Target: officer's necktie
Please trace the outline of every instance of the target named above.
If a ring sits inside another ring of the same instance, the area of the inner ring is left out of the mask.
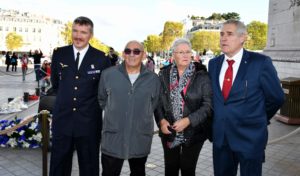
[[[229,93],[231,89],[232,85],[233,73],[233,69],[232,65],[233,65],[235,61],[233,60],[226,60],[228,63],[228,67],[225,73],[223,84],[222,91],[223,96],[225,101],[226,101],[229,95]]]
[[[79,62],[80,52],[77,52],[77,56],[75,61],[76,65],[76,67],[79,71]]]

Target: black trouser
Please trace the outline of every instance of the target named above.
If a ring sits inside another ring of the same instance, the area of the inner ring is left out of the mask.
[[[7,73],[9,70],[10,64],[7,64],[6,71]]]
[[[102,153],[101,156],[102,170],[102,176],[118,176],[120,175],[124,160],[125,159],[121,159],[106,155]],[[145,164],[147,160],[147,155],[146,157],[138,158],[134,158],[128,159],[129,164],[131,173],[130,172],[130,176],[145,176]]]
[[[179,170],[181,170],[181,176],[195,176],[195,172],[198,159],[201,149],[203,145],[203,142],[197,143],[187,147],[183,145],[180,145],[176,147],[171,149],[167,147],[166,142],[166,141],[162,139],[162,141],[164,152],[165,172],[165,176],[178,176],[179,174]]]
[[[71,176],[72,164],[72,160],[74,148],[75,146],[77,153],[79,166],[79,170],[80,176],[99,176],[99,156],[100,136],[94,135],[85,136],[79,137],[74,137],[62,135],[53,135],[52,142],[51,154],[50,169],[50,176]]]

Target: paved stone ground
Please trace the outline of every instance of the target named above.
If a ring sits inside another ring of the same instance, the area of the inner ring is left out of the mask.
[[[263,176],[300,176],[300,137],[299,133],[289,138],[281,141],[275,144],[268,145],[266,151],[266,161],[263,166]],[[42,153],[41,149],[22,149],[0,148],[0,176],[42,176]],[[22,96],[24,91],[29,91],[34,92],[34,88],[38,86],[34,79],[34,73],[28,75],[27,81],[23,83],[20,76],[9,76],[0,71],[0,103],[6,102],[8,97]],[[159,137],[155,134],[153,138],[153,142],[152,149],[147,161],[146,170],[148,176],[159,176],[164,175],[164,169],[163,152]],[[212,160],[212,144],[207,141],[204,145],[199,157],[196,173],[197,176],[209,176],[213,175]],[[294,126],[286,125],[273,119],[269,129],[269,138],[272,140],[282,136],[298,128],[300,126]],[[34,113],[38,110],[36,104],[24,112],[16,114],[19,117],[23,117]],[[76,152],[74,153],[73,162],[72,176],[78,176],[79,174]],[[130,172],[127,161],[125,161],[122,170],[122,176],[128,176]],[[5,117],[0,114],[0,120]],[[1,71],[5,69],[0,67]]]

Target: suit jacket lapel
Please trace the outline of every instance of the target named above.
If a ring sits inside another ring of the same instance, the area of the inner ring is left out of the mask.
[[[219,77],[223,62],[225,57],[224,56],[223,54],[216,62],[216,77],[215,82],[216,80],[215,84],[217,87],[217,91],[218,89],[216,96],[217,94],[217,96],[220,100],[224,101],[224,98],[222,94],[222,88],[220,86]]]
[[[74,70],[76,70],[75,59],[73,48],[73,47],[71,44],[67,49],[67,51],[66,58],[62,58],[62,61],[65,62],[61,64],[67,65],[69,65],[67,66]]]
[[[243,84],[244,77],[247,72],[248,65],[250,60],[249,59],[249,54],[245,49],[243,55],[239,68],[238,67],[238,71],[237,74],[231,89],[228,100],[230,99],[230,95],[236,90],[243,85],[240,84]]]

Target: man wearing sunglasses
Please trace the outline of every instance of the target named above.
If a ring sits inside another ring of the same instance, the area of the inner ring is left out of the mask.
[[[145,165],[151,146],[154,127],[153,112],[158,102],[160,83],[157,75],[146,68],[142,63],[142,61],[146,56],[143,45],[137,41],[130,41],[127,44],[123,52],[124,63],[110,68],[104,71],[101,76],[99,85],[98,100],[100,105],[104,111],[104,115],[101,148],[101,160],[103,171],[102,176],[116,176],[120,175],[124,160],[128,160],[131,172],[130,176],[141,176],[145,175]]]

